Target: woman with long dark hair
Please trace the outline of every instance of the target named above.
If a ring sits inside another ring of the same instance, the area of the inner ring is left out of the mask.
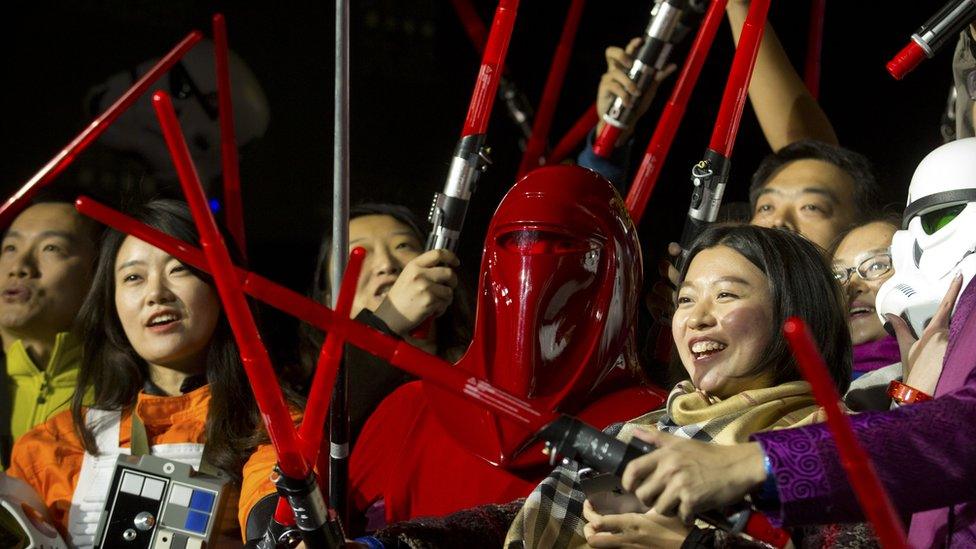
[[[150,454],[225,473],[241,492],[239,506],[236,496],[228,499],[236,509],[224,513],[246,526],[251,507],[275,491],[268,479],[276,459],[262,428],[262,420],[242,367],[239,352],[210,277],[145,242],[112,230],[104,236],[94,284],[79,314],[84,339],[84,356],[71,409],[34,428],[15,444],[9,473],[28,482],[48,505],[54,519],[74,546],[90,545],[106,497],[105,490],[119,453]],[[155,200],[132,212],[133,218],[178,239],[194,244],[199,240],[186,203],[172,200]],[[87,392],[93,395],[89,404],[82,399]]]

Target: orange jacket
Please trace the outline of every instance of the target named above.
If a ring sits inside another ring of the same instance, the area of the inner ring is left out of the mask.
[[[46,503],[56,524],[65,532],[73,494],[81,471],[84,453],[81,441],[75,431],[70,411],[65,411],[32,429],[15,443],[8,473],[29,483]],[[139,393],[136,408],[145,425],[150,445],[174,443],[205,443],[205,424],[210,401],[209,386],[204,386],[184,395],[171,397],[155,396]],[[240,497],[237,507],[238,521],[243,532],[248,514],[255,503],[276,490],[269,479],[276,460],[275,452],[270,445],[261,445],[244,466]],[[119,444],[121,448],[129,447],[131,434],[131,413],[124,412],[121,419]]]

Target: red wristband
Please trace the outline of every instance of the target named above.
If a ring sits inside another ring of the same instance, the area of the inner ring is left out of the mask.
[[[889,385],[887,393],[894,401],[900,405],[912,404],[932,400],[931,396],[915,388],[905,384],[897,380],[892,380]]]

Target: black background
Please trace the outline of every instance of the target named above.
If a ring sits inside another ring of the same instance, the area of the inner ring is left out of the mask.
[[[333,5],[329,2],[215,2],[114,0],[101,2],[43,1],[24,3],[6,17],[4,152],[1,194],[10,195],[86,125],[81,102],[87,90],[117,72],[164,53],[194,27],[210,33],[210,16],[219,10],[226,15],[231,47],[248,63],[264,87],[273,117],[265,137],[248,149],[240,164],[251,268],[301,291],[308,286],[320,233],[330,221],[332,164]],[[383,201],[402,203],[425,215],[433,193],[441,188],[466,110],[479,60],[448,0],[353,0],[351,15],[351,142],[352,202]],[[825,27],[821,101],[843,145],[865,154],[875,163],[891,202],[902,202],[913,168],[925,153],[941,143],[939,122],[951,81],[951,46],[899,83],[887,75],[883,65],[942,2],[880,2],[828,0]],[[731,38],[726,24],[719,33],[641,229],[647,265],[680,232],[689,192],[687,173],[707,144],[732,55]],[[558,139],[594,99],[597,82],[605,68],[604,49],[640,35],[647,20],[650,1],[589,1],[586,7],[551,135]],[[569,0],[522,0],[507,62],[513,79],[537,104]],[[495,108],[488,139],[495,152],[495,167],[483,177],[467,222],[462,254],[465,278],[473,283],[485,228],[493,210],[512,183],[520,156],[516,132],[500,105]],[[726,200],[744,200],[749,176],[768,148],[748,106],[733,157],[732,177]],[[773,3],[770,17],[795,65],[803,66],[809,0],[786,0]],[[661,103],[671,89],[668,82],[636,134],[635,156],[643,151]],[[82,155],[55,185],[68,184],[97,154]],[[490,20],[495,1],[472,0],[486,22]],[[106,193],[104,183],[100,194],[116,202],[124,190]],[[140,192],[138,185],[124,189],[128,199]]]

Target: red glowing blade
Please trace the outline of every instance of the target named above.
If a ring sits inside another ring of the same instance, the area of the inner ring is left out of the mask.
[[[246,257],[246,247],[239,167],[238,151],[235,135],[229,62],[228,42],[225,21],[223,15],[218,13],[213,16],[213,27],[219,120],[221,143],[221,156],[223,176],[224,208],[224,218],[226,226],[242,256]]]
[[[599,116],[595,104],[590,106],[570,129],[557,143],[553,149],[547,160],[547,164],[551,165],[561,163],[574,150],[584,141],[590,130],[594,128],[599,120]]]
[[[308,398],[308,402],[300,431],[300,435],[304,443],[306,460],[315,464],[325,429],[324,425],[341,358],[344,339],[330,331],[321,349]],[[366,255],[365,248],[357,247],[351,251],[343,277],[338,295],[335,312],[341,318],[349,318],[362,265]]]
[[[195,45],[202,39],[203,35],[198,31],[193,31],[182,40],[98,117],[94,120],[64,148],[35,174],[17,191],[0,206],[0,227],[7,227],[12,220],[26,205],[36,193],[48,185],[62,172],[123,113],[144,94],[146,90],[174,65]]]
[[[635,224],[639,224],[650,198],[666,158],[687,108],[690,96],[694,89],[719,27],[723,20],[725,8],[728,0],[714,0],[708,8],[681,72],[659,119],[653,135],[645,151],[643,158],[626,197],[626,205]]]
[[[272,366],[243,293],[228,251],[211,212],[170,98],[165,92],[158,91],[153,94],[152,101],[184,192],[198,230],[205,254],[227,317],[237,342],[242,361],[267,430],[278,457],[278,465],[286,476],[300,479],[308,477],[310,469],[302,454],[297,434]]]
[[[573,45],[585,4],[585,0],[572,0],[565,20],[564,25],[553,59],[533,125],[532,133],[527,143],[517,175],[518,179],[543,163],[543,159],[554,114],[566,76]]]
[[[462,394],[495,412],[528,429],[539,429],[554,417],[551,413],[538,410],[525,401],[494,388],[486,382],[460,371],[449,362],[348,318],[343,318],[327,307],[307,297],[255,274],[236,267],[234,274],[245,292],[257,299],[281,310],[323,331],[336,333],[350,343],[387,361],[403,370],[438,386]],[[206,272],[211,272],[203,253],[200,249],[174,238],[103,205],[88,197],[81,197],[75,202],[78,211],[118,231],[130,234],[162,250],[185,263]]]
[[[467,115],[462,132],[462,136],[481,134],[485,133],[494,103],[516,17],[519,0],[501,0],[497,7],[472,96]]]
[[[804,83],[815,100],[819,98],[821,70],[823,38],[825,14],[825,0],[811,0],[808,36],[804,74]]]
[[[769,7],[770,0],[753,0],[750,5],[748,14],[743,26],[739,42],[722,99],[720,109],[709,146],[710,149],[727,158],[731,156],[748,93],[749,86],[762,38]]]
[[[839,407],[840,397],[809,329],[802,319],[790,317],[784,325],[783,330],[801,372],[811,386],[817,402],[826,412],[828,426],[834,437],[841,461],[860,504],[880,541],[883,548],[909,548],[901,521],[877,475],[870,458],[857,440],[849,419]]]

